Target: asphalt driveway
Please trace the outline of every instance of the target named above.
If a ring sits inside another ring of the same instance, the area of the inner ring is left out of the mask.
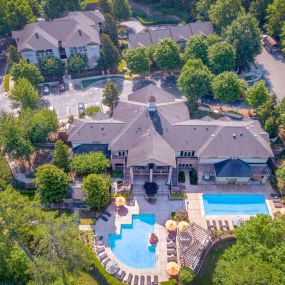
[[[285,97],[285,59],[281,57],[283,56],[277,55],[273,55],[269,53],[268,53],[264,48],[262,52],[258,57],[257,55],[256,61],[258,65],[262,68],[264,73],[263,77],[267,82],[271,89],[276,95],[278,98],[280,100]]]

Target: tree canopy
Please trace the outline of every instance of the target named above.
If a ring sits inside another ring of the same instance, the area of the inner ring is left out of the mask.
[[[241,94],[245,91],[246,87],[246,83],[243,79],[239,79],[239,78],[235,73],[231,72],[224,72],[220,74],[213,80],[212,87],[213,92],[215,99],[219,100],[222,103],[228,103],[236,100],[240,98]]]
[[[140,47],[133,49],[129,50],[125,50],[123,54],[123,57],[131,73],[138,74],[142,74],[149,71],[151,62],[148,55],[146,48],[142,47]]]
[[[35,86],[40,83],[43,82],[43,78],[38,68],[33,64],[27,62],[26,60],[22,59],[17,63],[14,63],[11,69],[11,74],[14,78],[15,82],[16,81],[21,78],[25,78],[31,82],[31,84]]]
[[[39,61],[39,66],[43,76],[59,77],[62,76],[63,72],[63,67],[61,62],[60,59],[54,56],[46,56]]]
[[[102,97],[102,103],[110,108],[110,112],[111,116],[113,115],[113,111],[114,109],[117,105],[119,101],[119,93],[117,88],[115,84],[111,81],[105,85],[105,86]]]
[[[37,192],[39,196],[42,203],[51,203],[62,202],[66,196],[69,190],[69,179],[62,169],[50,164],[45,164],[39,167],[38,166],[36,173],[34,182],[37,188]]]
[[[128,2],[128,0],[111,0],[112,6],[112,10],[113,14],[119,22],[120,21],[127,20],[131,15],[131,10],[130,6]]]
[[[68,71],[72,74],[76,74],[81,72],[84,71],[87,66],[87,58],[80,54],[72,54],[67,60]]]
[[[218,42],[209,47],[208,56],[209,66],[211,71],[215,74],[219,74],[226,71],[233,71],[235,67],[235,48],[231,45],[225,42]]]
[[[272,3],[273,0],[254,0],[256,1],[251,1],[249,10],[252,15],[259,21],[261,27],[263,26],[266,20],[267,12],[268,5]]]
[[[94,173],[99,174],[105,173],[107,169],[109,166],[109,162],[106,158],[102,152],[88,152],[90,153],[76,154],[74,157],[71,163],[71,167],[73,171],[75,171],[77,175],[86,175]]]
[[[105,19],[105,21],[103,25],[103,30],[105,34],[109,35],[110,38],[115,45],[118,46],[118,33],[117,24],[114,18],[110,13],[104,15]]]
[[[225,35],[226,40],[229,44],[233,45],[236,51],[236,61],[239,68],[244,65],[248,62],[253,62],[255,57],[261,52],[262,46],[260,39],[261,33],[256,20],[252,15],[248,14],[249,15],[244,15],[240,16],[235,20],[232,23],[226,30]]]
[[[57,140],[55,144],[55,148],[52,154],[52,161],[54,165],[63,170],[66,172],[70,171],[69,170],[70,158],[69,160],[70,154],[70,150],[68,146],[62,141],[61,140]]]
[[[9,97],[12,102],[12,108],[16,109],[19,108],[22,110],[29,109],[34,110],[40,108],[41,104],[41,103],[38,91],[26,78],[19,78],[21,79],[17,80],[15,85],[11,92],[10,91]]]
[[[157,65],[161,70],[166,71],[172,71],[178,68],[180,65],[181,60],[180,59],[179,47],[178,46],[172,39],[164,39],[158,44],[156,46],[154,54],[154,58]]]

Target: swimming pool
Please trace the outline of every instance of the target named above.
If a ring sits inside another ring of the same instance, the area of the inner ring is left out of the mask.
[[[154,230],[155,219],[155,215],[148,214],[146,215],[132,215],[132,224],[125,224],[121,225],[120,234],[113,234],[109,235],[109,244],[111,249],[114,254],[120,261],[129,266],[135,268],[143,269],[150,268],[156,268],[156,262],[155,253],[156,249],[155,246],[149,246],[149,236]]]
[[[248,215],[265,214],[269,214],[269,212],[265,201],[265,197],[262,195],[238,195],[218,194],[220,195],[212,194],[204,194],[203,197],[204,210],[206,215]]]

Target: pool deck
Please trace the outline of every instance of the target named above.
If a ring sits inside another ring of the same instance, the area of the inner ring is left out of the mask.
[[[241,186],[235,185],[186,185],[187,199],[183,200],[169,200],[167,196],[159,196],[155,204],[148,203],[142,195],[134,196],[134,204],[128,204],[123,208],[118,211],[114,204],[110,205],[107,210],[112,214],[107,223],[100,219],[97,222],[91,229],[95,229],[96,234],[103,236],[108,257],[118,262],[120,269],[126,271],[127,275],[130,273],[137,275],[151,276],[153,281],[153,275],[158,275],[159,282],[168,280],[169,277],[166,271],[167,259],[166,241],[168,233],[164,227],[165,221],[171,218],[171,213],[179,209],[187,209],[190,221],[195,223],[207,229],[207,220],[215,220],[217,221],[226,220],[231,222],[242,215],[230,215],[206,216],[204,211],[203,198],[203,194],[225,194],[264,195],[267,206],[270,213],[272,215],[279,211],[285,213],[285,208],[281,209],[276,209],[272,201],[270,194],[274,192],[271,187],[270,183],[263,185],[245,185]],[[154,230],[159,238],[156,250],[156,269],[137,269],[128,267],[116,258],[109,246],[108,239],[109,234],[119,233],[121,224],[132,224],[132,214],[155,214],[156,222]],[[80,229],[85,230],[90,229],[88,226],[81,226]],[[242,216],[244,220],[249,219],[251,216]],[[233,229],[233,223],[230,223],[230,228]]]

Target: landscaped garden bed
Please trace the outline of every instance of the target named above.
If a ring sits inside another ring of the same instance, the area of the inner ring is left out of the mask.
[[[169,199],[172,200],[178,200],[185,199],[187,196],[185,192],[181,192],[177,193],[169,193]]]

